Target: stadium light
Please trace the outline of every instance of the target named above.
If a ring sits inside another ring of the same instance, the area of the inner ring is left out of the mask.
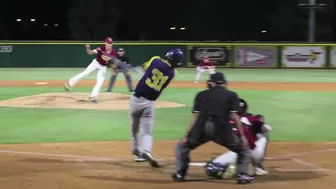
[[[328,4],[328,0],[299,0],[298,6],[305,9],[308,9],[309,14],[308,19],[308,41],[311,42],[315,42],[316,24],[316,11],[319,10],[324,9]]]
[[[35,22],[35,19],[30,19],[31,22]]]
[[[48,26],[48,24],[44,24],[44,26]]]
[[[261,33],[266,33],[267,31],[266,30],[262,30]]]
[[[186,28],[185,27],[181,27],[180,30],[186,30]]]
[[[177,28],[175,27],[170,27],[170,30],[175,30]]]
[[[54,24],[55,27],[56,25],[56,27],[60,25],[58,24]]]
[[[19,19],[16,19],[17,22],[21,22],[23,20]]]

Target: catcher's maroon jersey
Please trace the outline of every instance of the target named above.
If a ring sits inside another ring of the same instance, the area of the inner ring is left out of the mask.
[[[98,63],[104,66],[106,66],[107,65],[109,60],[113,57],[117,57],[117,53],[115,49],[113,47],[110,52],[107,52],[105,46],[102,46],[97,48],[96,47],[97,53],[96,59]]]
[[[258,139],[257,134],[260,133],[261,133],[261,128],[264,123],[264,122],[257,117],[252,115],[241,116],[241,121],[243,125],[243,128],[244,134],[249,143],[250,149],[254,149],[256,147],[255,143]],[[238,131],[235,127],[234,130],[237,134],[238,132]],[[232,122],[230,121],[230,123],[234,123]]]

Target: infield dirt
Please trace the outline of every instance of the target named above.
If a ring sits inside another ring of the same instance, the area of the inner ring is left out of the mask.
[[[336,164],[334,158],[336,154],[336,143],[287,143],[271,142],[265,163],[270,173],[269,176],[257,177],[254,183],[248,186],[240,186],[235,184],[234,180],[208,180],[201,167],[191,167],[189,178],[193,181],[184,183],[175,183],[171,181],[171,175],[174,171],[174,151],[177,141],[155,141],[153,154],[159,159],[163,167],[158,169],[151,169],[147,163],[136,163],[132,161],[130,151],[130,142],[91,142],[69,143],[0,145],[0,188],[7,189],[114,189],[124,189],[137,188],[142,189],[170,188],[174,189],[187,188],[197,189],[202,188],[226,188],[275,189],[302,189],[314,189],[318,188],[331,189],[336,188],[335,180],[336,176]],[[266,83],[244,82],[231,82],[230,87],[234,89],[267,90],[317,91],[336,92],[336,84],[332,83]],[[198,162],[204,162],[226,150],[214,144],[206,144],[192,153],[192,160]],[[49,87],[62,87],[65,81],[1,81],[0,86]],[[203,88],[205,83],[195,84],[186,82],[174,82],[171,87],[188,88]],[[94,81],[82,81],[78,86],[93,86]],[[124,82],[118,82],[117,86],[125,86]]]

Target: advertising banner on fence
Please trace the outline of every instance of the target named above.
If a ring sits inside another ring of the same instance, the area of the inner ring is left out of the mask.
[[[229,62],[229,58],[230,52],[229,47],[223,46],[190,46],[189,51],[190,57],[188,67],[195,67],[202,61],[205,56],[207,56],[210,60],[217,67],[226,66],[230,66]]]
[[[314,67],[318,68],[319,67],[323,67],[326,63],[326,52],[325,47],[319,46],[303,46],[305,47],[299,46],[286,46],[288,47],[283,47],[282,52],[282,66],[285,67],[295,67],[299,68]]]
[[[13,49],[13,46],[9,45],[0,45],[0,67],[7,67],[11,66],[11,57]]]
[[[336,68],[336,47],[331,47],[333,48],[329,48],[331,49],[330,56],[330,67],[332,68]]]
[[[276,67],[277,63],[277,52],[276,47],[268,46],[239,46],[235,47],[235,67]]]

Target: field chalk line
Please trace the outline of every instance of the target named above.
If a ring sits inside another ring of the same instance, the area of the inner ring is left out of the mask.
[[[59,154],[55,154],[36,152],[26,152],[20,151],[4,150],[0,150],[0,153],[10,154],[23,155],[32,155],[41,156],[58,157],[63,157],[72,158],[76,158],[78,162],[83,162],[83,159],[86,160],[106,161],[115,162],[124,161],[127,159],[121,159],[104,157],[94,156],[87,156],[77,155]],[[165,161],[164,159],[156,159],[158,160]]]
[[[331,171],[331,170],[323,168],[319,166],[318,166],[315,164],[304,161],[300,159],[295,158],[291,158],[294,162],[304,165],[311,167],[317,171],[321,171],[326,172]]]
[[[83,162],[86,160],[107,161],[114,162],[125,161],[125,159],[121,159],[105,157],[93,156],[72,155],[66,154],[53,154],[49,153],[33,152],[16,151],[10,150],[0,150],[0,153],[10,154],[23,155],[32,155],[43,156],[56,157],[60,157],[75,158],[77,162]],[[310,151],[298,153],[294,153],[278,156],[266,158],[264,159],[274,160],[279,159],[288,158],[296,162],[297,163],[308,166],[312,168],[316,171],[330,171],[330,170],[323,168],[311,163],[309,163],[300,159],[296,158],[289,158],[296,156],[312,154],[316,153],[329,152],[336,151],[336,148],[329,148],[331,149],[318,150],[314,151]],[[206,163],[200,162],[193,162],[189,164],[192,166],[202,167],[206,165]],[[160,161],[164,161],[164,159],[157,159]]]
[[[311,154],[318,153],[329,152],[336,151],[336,148],[328,148],[330,149],[317,150],[313,151],[309,151],[297,153],[292,153],[278,156],[272,157],[268,157],[264,159],[268,160],[266,159],[270,160],[274,160],[288,158],[298,156]]]
[[[313,169],[295,169],[279,168],[275,168],[275,170],[283,172],[328,172],[328,171]]]

